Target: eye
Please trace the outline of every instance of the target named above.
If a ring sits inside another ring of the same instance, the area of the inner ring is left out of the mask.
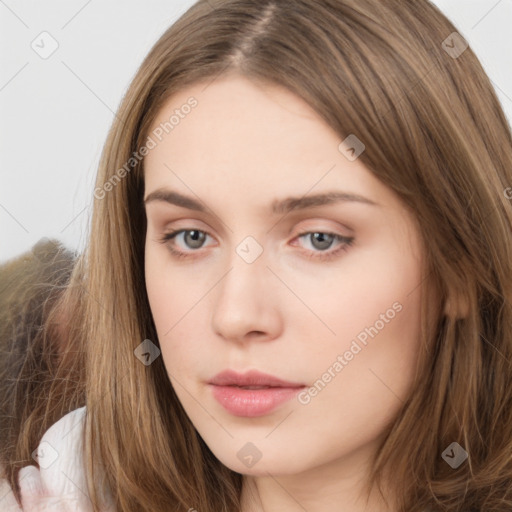
[[[179,239],[181,237],[182,240],[189,249],[200,249],[205,240],[209,235],[204,231],[193,229],[181,229],[166,234],[161,238],[160,242],[167,244],[171,253],[180,258],[188,257],[190,252],[195,252],[191,251],[186,252],[179,250],[174,247],[175,243],[174,239]],[[185,235],[182,238],[181,235]]]
[[[314,232],[310,231],[301,233],[296,237],[299,239],[303,239],[310,240],[313,251],[309,251],[306,256],[312,259],[327,260],[332,259],[338,255],[342,251],[346,251],[354,243],[354,237],[346,237],[338,234],[318,231]],[[332,246],[334,241],[338,241],[339,244],[336,249],[329,251],[327,250]]]
[[[334,258],[342,251],[346,251],[354,242],[354,237],[345,237],[341,235],[333,233],[317,231],[309,231],[298,234],[295,239],[309,239],[313,248],[314,249],[306,251],[306,257],[311,259],[324,260],[329,260]],[[181,229],[165,234],[160,241],[168,246],[171,253],[178,258],[184,258],[191,257],[194,252],[201,248],[209,235],[205,231],[194,229]],[[181,245],[191,250],[184,250],[176,249],[176,241],[181,239],[182,243]],[[335,241],[339,242],[337,248],[329,251]]]

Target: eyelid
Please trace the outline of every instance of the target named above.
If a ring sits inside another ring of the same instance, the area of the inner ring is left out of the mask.
[[[290,229],[288,236],[292,236],[293,239],[309,233],[321,232],[321,233],[334,235],[345,239],[352,238],[353,230],[347,226],[341,225],[348,233],[344,234],[340,233],[338,228],[319,226],[321,219],[308,219],[306,222],[304,228],[300,223],[301,229]],[[179,223],[177,227],[173,225],[169,230],[163,229],[165,232],[162,236],[174,233],[177,237],[178,232],[189,231],[199,231],[204,233],[212,238],[216,238],[209,232],[208,228],[203,229],[202,227],[194,226],[189,221],[187,224],[183,224],[183,228]]]
[[[297,232],[296,236],[301,233],[308,232],[318,232],[335,234],[349,238],[354,235],[354,230],[347,225],[336,221],[328,221],[323,218],[310,218],[303,222],[297,223],[300,228],[293,228],[293,230]]]

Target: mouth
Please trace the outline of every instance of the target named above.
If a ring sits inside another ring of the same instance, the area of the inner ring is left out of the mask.
[[[235,416],[246,417],[256,417],[265,415],[270,413],[280,405],[292,399],[306,385],[287,381],[254,370],[243,374],[239,374],[231,370],[226,370],[210,380],[208,384],[213,396],[227,412]]]
[[[235,387],[240,389],[253,390],[266,389],[275,388],[279,388],[282,386],[245,386],[229,385],[229,387]]]
[[[267,388],[271,387],[294,388],[303,387],[304,384],[284,380],[269,374],[254,370],[243,373],[238,373],[229,369],[221,372],[209,381],[209,384],[220,386],[234,386],[244,388]]]

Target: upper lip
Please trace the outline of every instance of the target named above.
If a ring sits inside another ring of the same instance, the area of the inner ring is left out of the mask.
[[[300,383],[290,382],[280,379],[271,375],[256,370],[252,370],[244,373],[238,373],[232,370],[224,370],[218,374],[209,381],[209,384],[220,386],[264,386],[275,387],[292,388],[303,387],[304,385]]]

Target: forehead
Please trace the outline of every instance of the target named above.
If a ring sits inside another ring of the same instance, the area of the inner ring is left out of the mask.
[[[228,195],[238,194],[250,199],[252,194],[256,196],[302,196],[310,190],[317,192],[339,188],[355,193],[380,196],[383,188],[359,160],[349,161],[339,150],[341,139],[305,101],[280,86],[256,84],[243,77],[229,76],[186,88],[172,96],[159,111],[150,129],[150,135],[157,143],[144,160],[146,190],[167,186],[187,193],[208,194],[214,191],[223,191]]]
[[[318,114],[302,99],[280,85],[253,81],[246,77],[234,73],[190,85],[172,95],[165,103],[153,121],[153,129],[161,122],[165,122],[174,111],[184,105],[192,96],[198,101],[198,108],[194,108],[195,111],[208,109],[209,114],[216,113],[224,118],[228,111],[236,112],[237,118],[251,113],[253,105],[257,104],[258,109],[265,109],[267,115],[270,110],[284,122],[283,114],[287,112],[292,115],[313,119],[320,120]]]
[[[151,128],[152,132],[160,130],[163,143],[151,153],[158,155],[165,152],[163,146],[172,149],[175,160],[185,155],[188,160],[207,154],[208,158],[223,159],[233,162],[239,156],[248,163],[271,158],[278,160],[291,152],[297,155],[299,148],[302,155],[311,148],[317,156],[329,149],[333,155],[337,149],[336,136],[314,111],[302,99],[282,88],[270,85],[257,85],[245,78],[237,76],[229,76],[203,84],[197,84],[173,95],[158,113]],[[195,108],[186,108],[189,101],[196,102]],[[323,138],[324,144],[318,144]]]

